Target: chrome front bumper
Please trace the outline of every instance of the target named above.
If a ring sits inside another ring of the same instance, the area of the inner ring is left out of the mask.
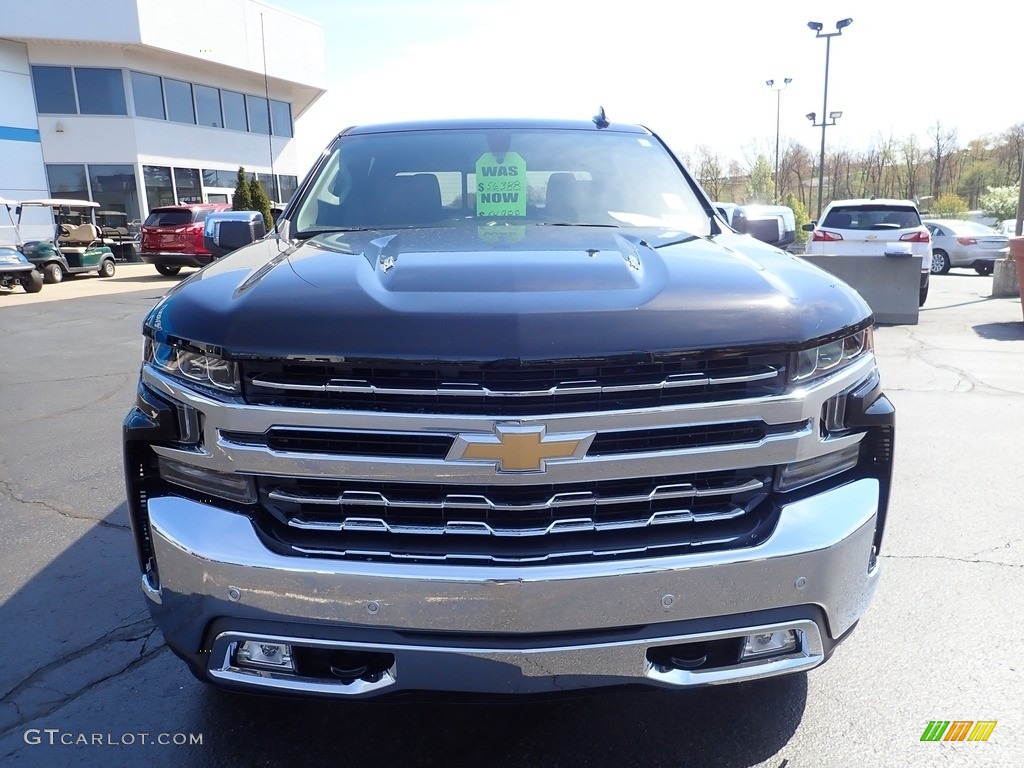
[[[875,590],[879,573],[872,553],[879,494],[879,482],[865,478],[785,506],[773,535],[758,547],[664,558],[532,567],[496,567],[375,563],[280,556],[263,546],[247,517],[179,497],[150,498],[147,502],[160,587],[142,579],[155,618],[171,647],[201,675],[233,685],[362,696],[404,690],[498,693],[540,692],[628,683],[673,686],[729,682],[797,671],[815,666],[863,614]],[[231,649],[241,638],[286,637],[300,645],[393,653],[395,666],[372,684],[320,682],[241,670],[232,663]],[[700,673],[660,669],[646,660],[648,648],[768,630],[772,627],[794,628],[800,639],[797,653]],[[752,623],[742,615],[755,613],[763,619]],[[771,619],[773,610],[788,619]],[[614,637],[628,628],[629,638]]]

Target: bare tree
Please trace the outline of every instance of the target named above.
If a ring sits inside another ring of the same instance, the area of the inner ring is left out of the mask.
[[[789,139],[780,154],[778,174],[779,180],[779,193],[780,199],[784,199],[788,193],[793,192],[805,207],[807,203],[804,182],[812,176],[811,169],[813,165],[813,160],[808,150],[793,139]]]
[[[1000,135],[993,150],[996,159],[1002,170],[1002,180],[994,186],[1005,186],[1017,184],[1024,155],[1024,122],[1013,125]]]
[[[940,196],[943,186],[943,180],[948,173],[946,165],[950,156],[957,151],[957,134],[956,129],[942,129],[941,121],[937,121],[930,129],[929,137],[932,143],[928,155],[933,164],[932,171],[932,192],[935,197]]]
[[[915,136],[911,135],[900,143],[899,151],[901,158],[903,187],[901,196],[913,200],[917,199],[920,181],[919,176],[924,159],[924,154]]]
[[[720,200],[726,183],[725,175],[722,158],[705,145],[699,145],[695,148],[696,164],[696,173],[698,182],[708,195],[714,200]]]

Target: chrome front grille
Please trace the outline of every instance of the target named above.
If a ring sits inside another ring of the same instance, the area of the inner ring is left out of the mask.
[[[766,502],[772,481],[770,468],[746,471],[553,486],[542,485],[490,486],[467,493],[465,488],[442,485],[261,479],[259,487],[262,508],[269,513],[265,530],[279,546],[293,553],[378,559],[477,560],[511,563],[553,558],[566,559],[750,545],[757,543],[771,529],[772,513]]]
[[[783,354],[761,353],[620,361],[595,373],[584,362],[572,367],[455,365],[348,367],[337,364],[244,362],[243,395],[238,398],[199,392],[146,365],[143,383],[196,418],[198,438],[191,444],[153,444],[154,454],[207,471],[252,477],[259,496],[256,505],[234,507],[251,518],[265,544],[281,554],[390,561],[485,562],[508,564],[641,557],[754,546],[770,535],[779,514],[772,484],[781,467],[858,445],[864,433],[829,434],[822,423],[823,405],[867,379],[876,367],[871,356],[811,385],[786,386]],[[505,463],[506,436],[527,434],[556,443],[576,440],[584,448],[577,454],[567,448],[531,468]],[[699,368],[708,380],[698,386],[660,386],[689,368]],[[387,391],[352,392],[363,385],[343,384],[336,392],[327,384],[357,377]],[[578,382],[597,379],[586,394],[570,394],[559,382]],[[453,371],[478,380],[453,389]],[[180,487],[167,485],[153,492],[184,493]],[[289,387],[269,388],[267,382],[286,380]],[[369,397],[364,408],[350,398]],[[523,396],[511,395],[517,380]],[[682,398],[666,405],[662,397]],[[621,399],[636,396],[627,408]]]
[[[249,403],[281,407],[349,409],[418,413],[455,413],[509,416],[657,407],[781,394],[785,385],[786,352],[750,354],[667,354],[596,361],[550,361],[534,363],[435,363],[388,365],[379,363],[247,362],[243,364],[244,396]]]
[[[223,443],[254,448],[261,448],[279,453],[420,458],[441,460],[448,454],[455,440],[456,434],[401,433],[274,427],[260,434],[225,430],[219,434]],[[593,456],[608,456],[699,447],[707,447],[757,443],[769,436],[776,436],[805,429],[806,423],[776,425],[770,428],[763,421],[742,421],[657,429],[614,430],[601,433],[594,440],[587,454]]]

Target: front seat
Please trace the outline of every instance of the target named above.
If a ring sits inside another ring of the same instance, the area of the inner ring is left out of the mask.
[[[426,224],[436,222],[444,216],[438,179],[434,174],[426,173],[395,176],[389,181],[383,209],[384,224],[403,226]]]
[[[579,185],[573,173],[567,172],[554,172],[549,178],[547,185],[545,203],[545,219],[550,222],[565,223],[578,223],[580,219],[580,192]]]

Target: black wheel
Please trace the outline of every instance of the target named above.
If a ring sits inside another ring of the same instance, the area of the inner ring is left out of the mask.
[[[983,276],[991,275],[994,271],[994,267],[990,265],[980,265],[974,267],[977,274]]]
[[[99,271],[99,276],[106,278],[113,277],[115,273],[115,265],[113,259],[107,259],[102,262]]]
[[[930,270],[932,274],[946,274],[949,272],[951,265],[948,255],[942,250],[934,250],[932,255],[931,266]]]
[[[168,276],[174,276],[179,273],[181,268],[177,266],[172,266],[160,264],[155,265],[156,269],[161,275]]]
[[[920,289],[919,296],[919,307],[923,306],[927,298],[929,286],[925,285]]]
[[[60,264],[55,262],[50,263],[45,265],[43,275],[45,283],[50,284],[60,283],[63,279],[64,275],[63,270]]]
[[[26,293],[36,293],[42,290],[44,282],[44,278],[42,274],[36,270],[32,270],[28,275],[21,280],[21,284]]]

